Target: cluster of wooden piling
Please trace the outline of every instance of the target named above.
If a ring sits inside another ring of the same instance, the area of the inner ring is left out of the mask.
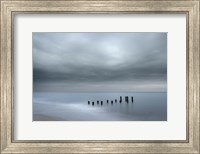
[[[122,96],[120,96],[119,102],[118,99],[110,100],[106,100],[107,105],[109,102],[112,104],[115,102],[115,103],[120,102],[118,103],[122,103],[123,99],[122,100]],[[104,102],[102,101],[97,100],[96,103],[97,105],[101,104],[99,105],[103,105]],[[90,105],[94,106],[95,105],[95,101],[88,101],[88,105],[92,104]],[[124,99],[126,103],[129,103],[129,99],[128,95],[127,97],[126,95]],[[131,101],[133,104],[134,101],[133,96],[129,97],[132,98],[130,99],[130,103]]]

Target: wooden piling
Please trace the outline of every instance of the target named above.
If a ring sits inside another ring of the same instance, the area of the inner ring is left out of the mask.
[[[103,101],[101,101],[101,105],[103,105]]]
[[[99,101],[97,101],[97,104],[99,104]]]
[[[90,101],[88,101],[88,105],[90,105]]]
[[[131,98],[132,100],[132,104],[134,101],[133,96]]]
[[[113,104],[113,100],[112,99],[111,104]]]
[[[117,101],[117,99],[115,99],[115,104]]]
[[[120,96],[120,104],[122,101],[122,96]]]
[[[129,100],[128,96],[125,96],[125,100],[128,104]]]
[[[92,102],[93,107],[94,106],[94,102]]]
[[[109,100],[107,100],[107,103],[109,103]]]

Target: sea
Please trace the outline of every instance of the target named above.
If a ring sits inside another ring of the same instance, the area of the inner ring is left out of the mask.
[[[167,92],[143,92],[121,93],[83,93],[49,92],[33,92],[33,121],[167,121]],[[129,99],[128,102],[124,100],[127,95]],[[121,95],[122,101],[119,100]],[[131,97],[133,97],[133,102],[131,98]],[[99,103],[96,102],[99,101]],[[110,102],[113,101],[113,103]]]

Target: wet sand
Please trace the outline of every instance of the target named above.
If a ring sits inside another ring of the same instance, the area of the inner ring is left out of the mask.
[[[33,114],[33,121],[63,121],[65,120],[59,117],[52,116],[41,114]]]

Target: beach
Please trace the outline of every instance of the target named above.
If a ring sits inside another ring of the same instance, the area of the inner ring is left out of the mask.
[[[33,121],[167,121],[167,93],[57,93],[59,92],[53,93],[54,92],[47,93],[42,92],[38,92],[33,94]],[[125,102],[125,96],[131,97],[135,98],[133,102],[129,98],[129,102]],[[122,96],[122,102],[120,102],[120,96]],[[102,100],[102,105],[100,102]],[[90,101],[90,104],[87,102]],[[94,102],[94,105],[91,103]],[[110,102],[113,101],[113,103]]]

